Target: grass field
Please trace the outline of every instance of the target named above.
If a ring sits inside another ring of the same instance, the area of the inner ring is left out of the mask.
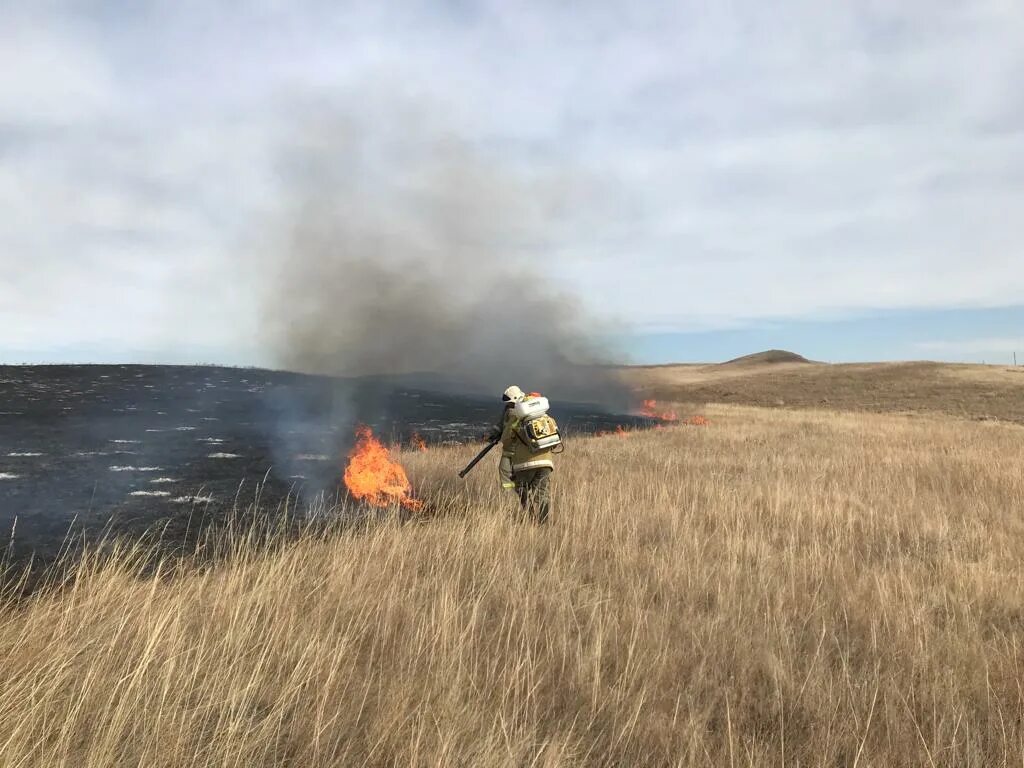
[[[326,532],[267,548],[236,541],[234,556],[214,567],[192,569],[168,563],[156,574],[138,575],[140,558],[127,553],[112,562],[86,561],[61,588],[3,608],[0,630],[0,764],[7,766],[235,766],[446,765],[496,766],[801,765],[1020,765],[1024,754],[1024,478],[1024,427],[941,416],[906,416],[710,406],[711,425],[574,440],[556,471],[554,525],[542,529],[515,521],[511,497],[501,495],[490,460],[460,485],[453,474],[472,454],[471,446],[401,456],[433,514],[403,526],[390,519],[358,530]]]
[[[913,362],[844,364],[768,363],[751,362],[704,365],[676,365],[621,368],[618,373],[626,382],[645,396],[668,401],[739,404],[769,407],[805,408],[879,412],[949,414],[972,419],[995,419],[1024,424],[1024,367]]]

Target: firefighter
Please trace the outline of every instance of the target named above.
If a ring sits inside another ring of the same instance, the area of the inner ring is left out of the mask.
[[[519,430],[519,420],[513,411],[516,403],[526,398],[526,394],[516,385],[507,388],[502,397],[505,408],[500,422],[490,433],[491,440],[501,438],[502,454],[499,464],[499,473],[503,489],[515,490],[524,512],[537,523],[544,524],[548,522],[550,510],[550,477],[554,467],[553,453],[550,449],[533,452]]]

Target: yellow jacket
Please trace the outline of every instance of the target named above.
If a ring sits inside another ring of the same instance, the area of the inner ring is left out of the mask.
[[[513,482],[512,477],[515,472],[523,471],[545,467],[554,469],[552,450],[546,450],[533,453],[518,432],[519,421],[512,408],[507,408],[503,416],[501,427],[502,458],[499,464],[499,472],[503,483],[506,487]]]

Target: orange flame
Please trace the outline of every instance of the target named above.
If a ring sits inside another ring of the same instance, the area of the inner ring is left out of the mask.
[[[426,443],[422,436],[418,432],[414,432],[409,440],[412,447],[421,452],[427,452],[428,448]]]
[[[344,473],[344,483],[353,497],[376,507],[384,507],[397,503],[410,510],[417,511],[422,508],[424,502],[411,497],[411,485],[401,464],[392,460],[389,451],[374,435],[368,426],[361,425],[356,428],[357,442],[349,453],[349,461]]]
[[[684,423],[688,425],[697,426],[707,426],[711,423],[707,418],[701,415],[694,415],[694,416],[687,418]]]
[[[679,420],[677,413],[673,410],[658,411],[657,400],[649,399],[644,400],[640,410],[642,415],[663,422],[675,422]]]

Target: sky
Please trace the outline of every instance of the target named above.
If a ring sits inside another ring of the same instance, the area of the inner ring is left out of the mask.
[[[277,2],[25,0],[0,7],[0,176],[0,362],[168,362],[273,365],[260,331],[267,262],[298,204],[293,181],[295,159],[313,142],[325,157],[354,134],[388,160],[378,169],[400,188],[405,157],[428,158],[453,141],[520,193],[545,201],[547,223],[515,247],[545,268],[545,278],[620,340],[621,355],[635,362],[721,360],[766,348],[784,348],[829,361],[909,359],[1004,362],[1024,354],[1024,6],[1013,0],[858,2],[807,0],[651,3],[601,2]],[[482,245],[480,258],[508,258],[506,248]],[[492,213],[516,217],[521,205]]]

